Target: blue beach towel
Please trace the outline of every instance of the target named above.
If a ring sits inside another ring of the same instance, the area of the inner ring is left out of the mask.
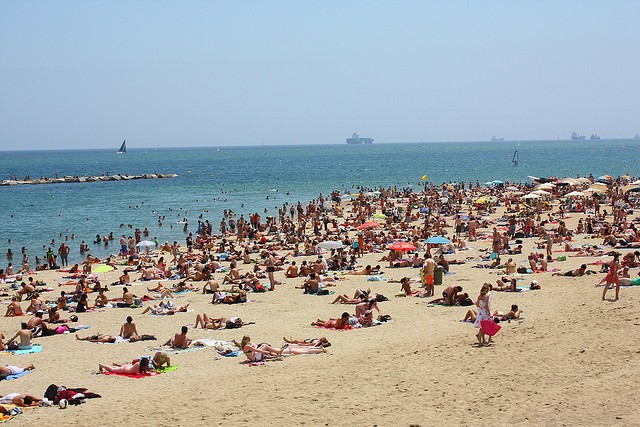
[[[38,353],[42,352],[42,348],[41,345],[33,345],[30,349],[16,350],[6,350],[4,351],[10,354],[22,355],[27,354]]]
[[[23,373],[13,375],[9,375],[3,378],[5,380],[15,380],[32,372],[30,371],[32,370],[26,370],[22,372]]]

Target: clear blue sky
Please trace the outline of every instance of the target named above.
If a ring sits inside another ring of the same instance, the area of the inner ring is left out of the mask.
[[[628,1],[184,1],[5,1],[0,14],[0,150],[12,149],[117,147],[125,137],[130,147],[250,145],[342,143],[353,131],[374,138],[376,142],[486,140],[494,135],[517,140],[567,138],[573,130],[586,134],[598,133],[603,137],[629,137],[640,131],[640,2]]]

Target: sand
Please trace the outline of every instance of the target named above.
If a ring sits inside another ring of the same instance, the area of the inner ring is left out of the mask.
[[[493,346],[477,348],[474,326],[460,322],[468,307],[429,306],[423,298],[395,297],[401,285],[367,281],[366,277],[352,276],[331,290],[352,295],[356,288],[370,287],[390,298],[379,305],[383,314],[390,314],[394,321],[378,327],[348,331],[325,331],[309,325],[318,318],[338,317],[344,311],[353,312],[353,306],[328,304],[334,296],[310,296],[295,288],[303,279],[288,279],[274,292],[249,295],[255,302],[231,306],[210,304],[211,296],[192,292],[174,300],[176,304],[190,303],[194,312],[165,316],[140,315],[142,309],[107,309],[103,312],[80,314],[78,323],[92,326],[80,336],[99,333],[117,334],[127,315],[133,316],[140,332],[158,336],[158,341],[109,345],[77,341],[72,334],[35,339],[43,345],[43,353],[19,356],[3,354],[1,363],[22,366],[35,363],[36,371],[15,381],[0,381],[0,394],[15,392],[42,395],[49,384],[84,387],[103,396],[64,410],[55,407],[31,409],[11,422],[118,426],[124,423],[159,426],[216,425],[442,425],[639,425],[640,417],[632,404],[640,399],[635,373],[640,369],[640,287],[622,288],[620,301],[601,301],[602,289],[594,286],[604,274],[575,278],[551,277],[551,272],[524,276],[521,286],[539,280],[542,290],[517,293],[493,292],[492,309],[507,311],[514,302],[523,310],[524,321],[504,322]],[[208,331],[189,330],[190,338],[237,339],[248,333],[254,341],[282,345],[282,336],[301,338],[327,336],[332,344],[328,354],[290,357],[253,368],[239,363],[244,357],[222,358],[209,349],[171,356],[178,370],[150,378],[136,379],[97,375],[98,363],[127,362],[135,357],[151,353],[149,347],[161,344],[201,312],[220,317],[238,316],[257,323],[238,330]],[[445,285],[458,284],[475,300],[484,281],[494,283],[498,275],[492,270],[471,268],[471,262],[451,269],[457,274],[444,277]],[[490,247],[488,241],[469,242],[474,249],[449,256],[451,260],[478,256],[478,250]],[[12,337],[23,318],[0,318],[0,330]],[[418,277],[418,271],[410,268],[384,269],[386,278]],[[549,265],[567,271],[595,258],[573,258]],[[518,264],[524,264],[535,239],[525,239],[524,255],[513,256]],[[36,275],[51,285],[58,281],[61,273],[46,272]],[[361,264],[379,264],[380,254],[365,255]],[[133,293],[143,295],[146,284],[132,286]],[[116,279],[119,273],[105,273],[106,284]],[[120,296],[120,288],[111,288],[109,298]],[[45,294],[46,299],[54,299],[58,292]],[[570,229],[580,216],[569,219]],[[436,286],[436,296],[444,288]]]

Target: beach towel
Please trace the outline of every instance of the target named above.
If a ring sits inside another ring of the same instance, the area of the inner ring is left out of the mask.
[[[0,380],[15,380],[32,372],[30,371],[32,370],[26,370],[18,374],[10,375],[9,375],[5,377],[0,377]]]
[[[138,379],[143,378],[159,375],[160,375],[160,372],[154,371],[150,371],[145,373],[137,374],[128,374],[105,371],[101,373],[104,375],[118,376]]]
[[[328,291],[325,293],[305,293],[308,295],[314,295],[319,296],[332,295],[336,293],[333,291]]]
[[[4,350],[3,353],[10,354],[20,355],[38,353],[42,352],[42,346],[38,344],[34,344],[30,349],[12,350]]]
[[[339,329],[338,329],[330,327],[320,326],[313,326],[316,328],[330,330],[339,331],[343,331],[355,329],[357,329],[350,325],[345,328]]]
[[[207,347],[201,346],[196,346],[192,347],[189,347],[185,349],[178,349],[163,347],[159,347],[148,349],[153,352],[162,351],[167,353],[168,354],[172,355],[184,353],[192,352],[205,349]]]
[[[174,371],[178,368],[176,365],[172,365],[172,366],[160,368],[161,369],[155,369],[156,372],[161,373],[165,373]]]

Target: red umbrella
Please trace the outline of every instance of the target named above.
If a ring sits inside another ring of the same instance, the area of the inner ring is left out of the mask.
[[[392,250],[405,252],[410,251],[416,250],[415,246],[408,242],[396,242],[387,247]]]
[[[371,228],[375,228],[380,227],[380,224],[376,223],[378,222],[374,222],[368,221],[370,222],[366,222],[357,227],[357,228],[362,230]]]

